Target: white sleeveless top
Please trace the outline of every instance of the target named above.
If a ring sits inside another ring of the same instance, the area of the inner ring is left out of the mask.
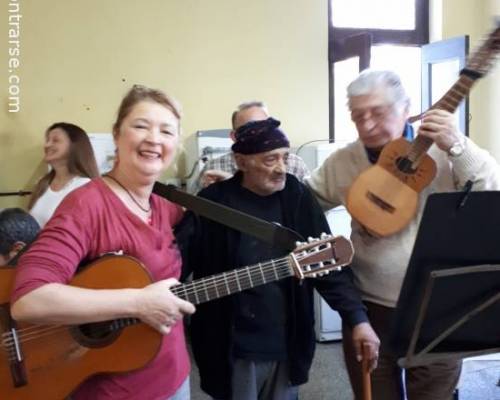
[[[90,178],[77,176],[71,179],[63,188],[58,191],[53,191],[49,186],[43,195],[39,198],[29,212],[38,222],[41,228],[44,226],[51,217],[60,203],[68,193],[90,181]]]

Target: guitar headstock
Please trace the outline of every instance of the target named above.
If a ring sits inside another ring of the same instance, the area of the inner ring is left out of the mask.
[[[489,72],[500,52],[500,18],[496,23],[496,29],[492,31],[482,45],[469,57],[466,68],[476,72],[481,75],[485,75]]]
[[[296,277],[300,279],[311,277],[317,277],[328,273],[333,270],[339,270],[343,267],[351,263],[354,252],[352,244],[349,240],[342,236],[337,236],[322,234],[320,239],[315,239],[309,238],[309,243],[300,243],[291,255],[293,267]]]

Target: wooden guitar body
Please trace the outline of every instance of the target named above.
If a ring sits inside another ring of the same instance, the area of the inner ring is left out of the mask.
[[[19,400],[48,399],[49,400],[64,399],[81,383],[90,376],[101,373],[120,373],[142,368],[155,357],[161,347],[162,335],[145,324],[140,323],[113,331],[99,329],[100,324],[91,324],[95,327],[93,332],[85,330],[84,326],[47,326],[19,324],[16,327],[20,341],[20,348],[23,360],[21,363],[14,363],[15,353],[12,338],[8,336],[10,327],[9,302],[14,276],[14,268],[0,268],[0,332],[2,336],[2,346],[0,350],[0,399]],[[129,257],[119,257],[119,263],[116,257],[106,257],[86,268],[72,280],[71,285],[81,287],[99,289],[141,288],[152,282],[148,273],[137,261]],[[20,387],[15,387],[15,375],[19,378]]]
[[[347,208],[351,216],[361,222],[368,231],[377,236],[388,236],[401,230],[409,223],[415,214],[418,203],[418,195],[433,179],[436,173],[436,166],[434,160],[426,154],[423,155],[417,167],[414,169],[409,161],[404,158],[408,154],[411,144],[406,139],[400,138],[386,145],[380,155],[377,164],[361,173],[349,190],[347,198]]]

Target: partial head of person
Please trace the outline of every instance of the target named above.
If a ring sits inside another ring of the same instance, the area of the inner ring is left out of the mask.
[[[134,85],[125,96],[122,101],[117,114],[117,118],[113,126],[113,135],[116,147],[116,159],[114,171],[119,170],[134,179],[149,181],[158,177],[173,161],[179,143],[181,112],[179,104],[172,98],[160,90],[140,85]]]
[[[94,177],[98,175],[97,166],[91,144],[87,134],[82,128],[74,124],[65,122],[59,122],[51,125],[46,131],[44,149],[45,155],[44,160],[53,167],[59,164],[66,165],[70,173],[81,176]]]
[[[263,102],[259,101],[248,101],[240,104],[237,108],[232,114],[231,120],[232,126],[232,130],[230,134],[231,139],[235,142],[235,133],[238,128],[247,123],[253,121],[260,121],[269,118],[269,114],[268,110],[266,106]]]
[[[363,72],[347,87],[348,105],[351,114],[351,118],[355,125],[360,139],[367,148],[374,149],[380,149],[387,143],[400,137],[403,133],[406,121],[409,115],[410,100],[404,88],[398,75],[391,71],[368,70]]]
[[[288,160],[290,143],[287,137],[283,131],[279,129],[280,121],[271,118],[263,120],[249,122],[237,129],[235,133],[235,143],[231,146],[237,166],[243,175],[242,182],[242,186],[255,193],[261,196],[267,196],[284,189],[286,182],[286,168]]]
[[[58,122],[51,125],[45,132],[44,155],[44,161],[52,167],[50,171],[40,180],[32,195],[28,208],[32,207],[39,197],[43,195],[51,183],[60,168],[66,168],[69,175],[93,178],[99,175],[98,169],[94,153],[87,133],[80,127],[74,124],[66,122]]]
[[[0,211],[0,266],[4,266],[8,264],[25,246],[30,244],[36,237],[40,229],[40,228],[36,220],[27,212],[19,208],[8,208]]]

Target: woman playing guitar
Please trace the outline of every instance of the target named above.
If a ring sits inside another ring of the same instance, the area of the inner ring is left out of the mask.
[[[153,184],[172,162],[179,142],[180,124],[180,112],[176,103],[162,92],[141,86],[134,86],[122,101],[113,130],[116,147],[116,161],[113,169],[102,178],[96,178],[67,196],[36,242],[20,260],[12,298],[12,315],[16,321],[50,325],[75,325],[127,317],[139,319],[165,335],[157,355],[147,366],[134,372],[118,375],[97,375],[85,380],[73,394],[73,399],[189,399],[188,375],[190,368],[184,337],[182,315],[194,312],[194,305],[173,295],[169,289],[180,275],[181,260],[170,229],[181,218],[182,210],[177,206],[152,194]],[[83,288],[68,285],[82,261],[89,261],[109,252],[123,252],[142,261],[155,283],[136,289],[107,289]],[[86,351],[83,347],[75,347],[60,357],[66,361]],[[70,380],[72,364],[68,363],[66,369],[68,376],[60,376],[60,382],[47,385],[63,385]],[[39,355],[40,368],[44,368],[43,348]],[[20,383],[29,388],[30,374]],[[141,353],[140,341],[136,350],[129,353]],[[41,397],[52,398],[34,393],[31,398]],[[60,341],[66,340],[61,333]]]

